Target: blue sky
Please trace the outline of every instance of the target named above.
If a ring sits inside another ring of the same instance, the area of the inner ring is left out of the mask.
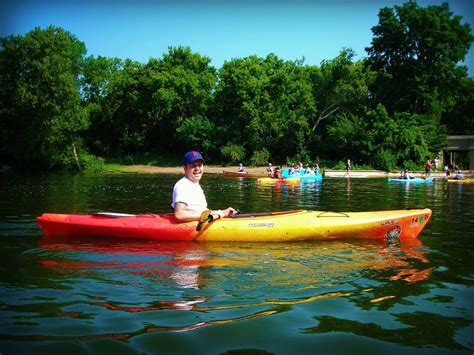
[[[286,60],[305,59],[305,64],[320,65],[321,61],[335,58],[342,48],[352,48],[356,54],[356,60],[366,56],[365,47],[370,46],[372,38],[371,28],[378,23],[378,10],[384,6],[392,7],[407,1],[389,0],[185,0],[37,0],[16,0],[0,3],[0,36],[23,35],[37,26],[44,28],[49,25],[58,26],[68,31],[86,44],[88,55],[127,58],[144,63],[151,57],[159,58],[168,51],[168,46],[189,46],[194,51],[211,58],[211,64],[218,68],[227,60],[244,57],[255,54],[263,58],[271,52]],[[474,33],[474,0],[447,0],[454,14],[463,16],[463,22],[469,23]],[[470,76],[474,76],[474,47],[463,64],[468,66]],[[443,0],[418,0],[418,5],[441,4]]]

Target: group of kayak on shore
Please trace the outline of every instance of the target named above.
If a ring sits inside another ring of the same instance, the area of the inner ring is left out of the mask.
[[[272,178],[278,179],[285,178],[297,177],[306,176],[315,176],[321,174],[319,163],[316,162],[313,168],[309,165],[304,166],[302,163],[298,162],[294,167],[286,168],[287,172],[283,174],[282,167],[278,166],[273,166],[270,162],[266,169],[266,173]],[[421,179],[431,179],[431,175],[433,170],[433,165],[430,159],[428,159],[425,165],[425,175]],[[419,179],[421,178],[410,173],[409,169],[405,169],[400,172],[399,179],[403,179],[407,180],[414,179]],[[450,178],[458,180],[464,180],[465,178],[459,170],[458,170],[455,175]],[[243,173],[246,171],[242,163],[240,162],[238,172]],[[351,169],[350,160],[348,160],[346,167],[347,173]],[[446,174],[448,178],[451,174]]]
[[[319,163],[316,162],[312,168],[309,164],[305,168],[302,163],[298,162],[294,167],[287,168],[288,172],[284,177],[292,177],[311,176],[315,176],[321,174],[320,169]],[[274,167],[270,162],[266,170],[270,178],[282,179],[282,168],[279,166]],[[239,164],[239,168],[238,172],[245,172],[245,170],[242,163]]]

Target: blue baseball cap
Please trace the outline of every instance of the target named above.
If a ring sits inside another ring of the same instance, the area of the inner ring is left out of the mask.
[[[198,160],[202,160],[204,163],[204,160],[201,154],[202,153],[200,153],[196,151],[190,151],[185,154],[183,160],[185,165],[186,164],[191,164]]]

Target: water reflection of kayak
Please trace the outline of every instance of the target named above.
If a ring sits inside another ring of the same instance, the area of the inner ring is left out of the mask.
[[[405,210],[364,212],[336,212],[299,210],[295,211],[243,214],[202,223],[198,226],[199,222],[178,223],[172,214],[123,215],[119,214],[80,215],[68,214],[44,214],[37,218],[38,225],[43,228],[44,236],[82,236],[86,235],[119,238],[128,238],[158,240],[233,241],[261,241],[266,242],[281,241],[323,240],[346,238],[379,239],[392,239],[401,240],[417,237],[427,223],[432,213],[430,209],[409,209]]]
[[[73,240],[67,238],[43,239],[38,241],[38,247],[48,251],[41,263],[42,267],[57,272],[65,272],[73,274],[77,272],[103,272],[120,270],[120,274],[149,277],[164,284],[168,280],[182,288],[199,288],[208,282],[210,276],[216,283],[220,279],[228,279],[228,273],[234,273],[238,270],[255,270],[259,275],[259,282],[300,285],[310,282],[328,282],[345,278],[348,273],[353,273],[357,270],[374,273],[383,279],[417,282],[427,278],[432,270],[426,255],[429,251],[418,238],[409,239],[397,246],[388,247],[383,240],[365,240],[287,243],[213,243],[169,242],[161,243],[129,240],[123,241],[86,237],[80,237]],[[203,300],[199,298],[156,301],[152,304],[133,306],[98,302],[103,306],[113,310],[136,312],[158,309],[193,309]],[[200,269],[209,270],[201,274]],[[211,277],[210,269],[215,271]]]

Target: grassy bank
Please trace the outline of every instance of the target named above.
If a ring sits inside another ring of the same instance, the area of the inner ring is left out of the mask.
[[[176,168],[182,169],[182,155],[171,153],[148,153],[143,155],[126,155],[122,157],[113,157],[104,159],[90,156],[83,164],[84,170],[92,172],[138,172],[155,171],[159,169],[166,171]],[[223,169],[228,170],[237,170],[237,164],[230,164],[210,159],[206,159],[206,171],[217,171],[222,172]],[[345,161],[321,161],[320,166],[322,170],[338,170],[345,171]],[[389,173],[397,173],[406,168],[414,172],[424,171],[424,164],[416,164],[410,163],[406,166],[393,169]],[[378,171],[373,167],[368,165],[353,163],[351,171]],[[243,163],[248,171],[257,172],[261,172],[264,167],[260,166],[247,166],[244,161]],[[290,163],[271,162],[275,166],[289,167]],[[443,172],[439,168],[437,172]]]

